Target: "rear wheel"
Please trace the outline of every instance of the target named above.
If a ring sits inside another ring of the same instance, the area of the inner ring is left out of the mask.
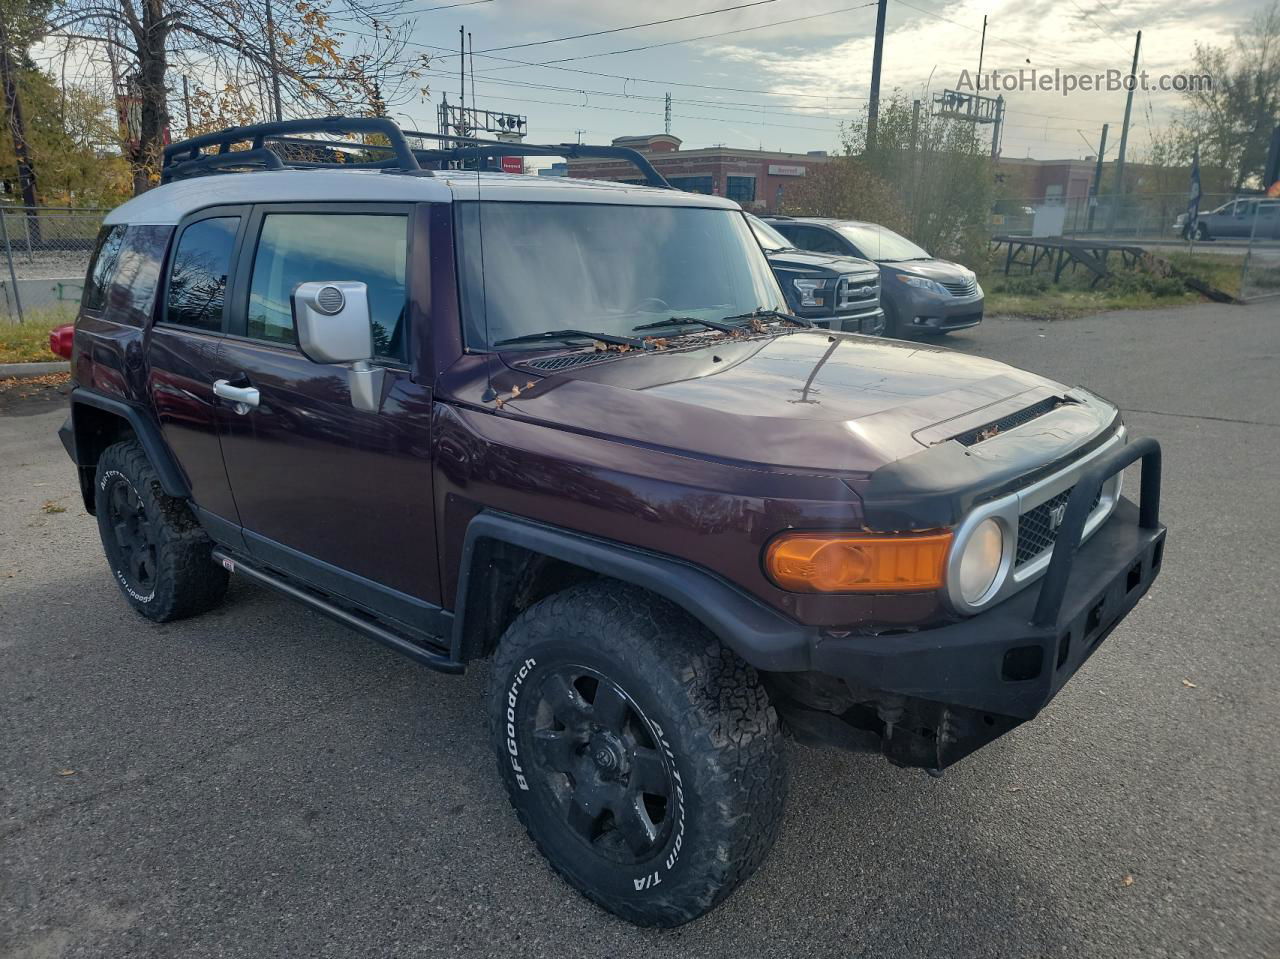
[[[107,447],[98,461],[95,482],[95,510],[105,553],[118,586],[127,601],[138,613],[157,622],[171,621],[204,612],[220,602],[227,588],[228,573],[211,561],[212,544],[185,502],[166,495],[143,449],[130,440]]]
[[[1205,223],[1202,222],[1197,224],[1196,233],[1199,240],[1204,241],[1208,241],[1212,239],[1210,232]]]
[[[495,660],[490,701],[493,742],[510,799],[533,840],[555,869],[580,892],[614,914],[641,925],[675,926],[703,915],[755,871],[771,847],[781,821],[786,778],[778,720],[755,671],[681,611],[643,591],[621,584],[596,582],[572,587],[529,608],[505,633]]]

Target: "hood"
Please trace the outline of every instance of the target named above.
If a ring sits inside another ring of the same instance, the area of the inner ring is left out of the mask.
[[[792,249],[765,253],[771,268],[793,271],[840,274],[861,274],[878,272],[877,265],[869,261],[854,257]]]
[[[1067,389],[1052,381],[991,360],[940,348],[884,339],[806,330],[745,340],[728,340],[715,333],[686,338],[678,348],[565,367],[549,375],[536,364],[561,364],[571,353],[503,354],[508,367],[494,382],[499,390],[520,386],[522,392],[505,402],[502,411],[547,426],[664,448],[680,453],[769,467],[835,473],[865,473],[1055,396],[1066,397]],[[1069,403],[1039,419],[1055,428],[1035,431],[1046,458],[1092,437],[1114,417],[1114,409],[1085,393],[1086,401]],[[973,446],[971,455],[983,455],[997,443]]]
[[[882,269],[920,276],[940,282],[957,282],[974,276],[974,271],[954,262],[937,259],[913,260],[892,262],[888,261],[877,261]]]

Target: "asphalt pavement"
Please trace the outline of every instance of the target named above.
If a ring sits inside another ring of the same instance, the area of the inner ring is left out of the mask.
[[[507,805],[487,742],[482,707],[486,667],[455,678],[422,669],[264,590],[236,581],[223,608],[196,620],[157,627],[133,615],[117,595],[56,434],[63,403],[40,396],[0,403],[0,957],[573,956],[1196,957],[1280,957],[1280,630],[1280,509],[1280,305],[1106,314],[1050,323],[993,319],[947,344],[1088,386],[1122,405],[1133,432],[1158,436],[1166,449],[1163,516],[1170,529],[1164,572],[1151,593],[1041,716],[935,779],[869,757],[791,746],[793,786],[781,838],[761,871],[712,914],[676,931],[638,930],[603,913],[573,892],[541,860]]]

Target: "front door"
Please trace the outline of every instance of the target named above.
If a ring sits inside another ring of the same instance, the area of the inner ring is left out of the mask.
[[[162,302],[147,341],[147,389],[166,442],[187,476],[195,506],[201,511],[201,519],[220,542],[237,546],[237,514],[224,466],[216,425],[214,383],[221,373],[220,346],[224,330],[227,296],[237,240],[242,233],[250,212],[246,206],[204,210],[180,223],[170,256]]]
[[[413,256],[411,208],[402,205],[261,206],[254,209],[240,254],[222,363],[233,386],[258,390],[257,406],[224,402],[218,407],[224,459],[250,555],[270,566],[432,635],[440,597],[435,541],[429,435],[431,408],[430,385],[415,379],[416,359],[410,346],[426,333],[409,329],[409,263],[428,269],[426,256]],[[386,369],[380,408],[371,412],[353,407],[345,366],[315,363],[298,351],[290,295],[301,282],[356,281],[367,284],[376,365]]]

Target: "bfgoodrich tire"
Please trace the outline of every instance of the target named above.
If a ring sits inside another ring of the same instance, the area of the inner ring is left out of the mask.
[[[490,697],[491,733],[502,777],[521,821],[550,864],[575,888],[607,910],[638,925],[675,926],[703,915],[756,870],[773,843],[782,817],[787,779],[778,719],[754,670],[678,609],[624,583],[584,583],[547,598],[524,612],[503,636],[494,664]]]
[[[95,479],[95,510],[104,551],[116,582],[129,605],[140,614],[159,623],[199,614],[217,605],[225,594],[229,574],[211,561],[212,544],[184,501],[165,495],[157,475],[140,446],[132,441],[117,443],[104,450],[98,462]]]

